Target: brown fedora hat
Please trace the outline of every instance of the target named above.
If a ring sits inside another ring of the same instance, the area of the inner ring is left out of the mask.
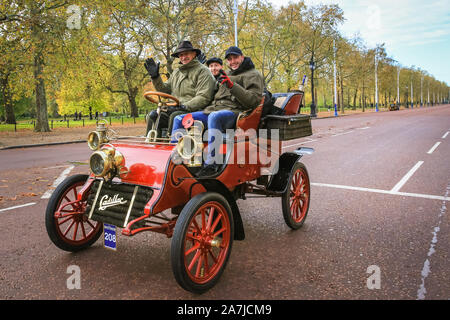
[[[176,50],[171,56],[174,57],[178,57],[179,53],[189,51],[195,51],[198,56],[201,52],[201,50],[193,47],[190,41],[181,41]]]

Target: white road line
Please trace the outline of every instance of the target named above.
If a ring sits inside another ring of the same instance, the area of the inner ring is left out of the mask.
[[[55,166],[51,167],[43,168],[45,170],[53,169],[62,168],[66,168],[69,166],[67,165],[63,165],[59,166]]]
[[[391,192],[398,192],[401,188],[419,168],[424,162],[425,161],[420,161],[401,179],[391,190]]]
[[[361,128],[356,128],[360,130],[365,130],[371,128],[369,127],[363,127]]]
[[[0,208],[0,212],[16,209],[24,207],[31,206],[37,204],[34,202],[30,203],[24,204],[23,205],[19,205],[7,208],[1,209]]]
[[[450,133],[448,130],[442,137],[442,139],[445,139],[448,135]]]
[[[426,153],[431,154],[435,151],[435,150],[441,143],[442,142],[438,142]]]
[[[354,132],[354,130],[346,132],[333,135],[331,136],[333,137],[337,136],[344,135]]]
[[[435,253],[435,247],[438,241],[437,235],[440,230],[440,226],[442,221],[442,217],[443,217],[447,210],[446,201],[443,201],[438,218],[439,220],[437,226],[433,228],[433,237],[431,241],[430,247],[427,256],[429,257],[425,260],[421,275],[421,284],[418,290],[417,295],[417,300],[424,300],[426,292],[425,284],[425,280],[429,275],[431,271],[430,264],[430,260],[433,253]],[[450,191],[450,183],[446,190],[446,196],[448,196]]]
[[[378,193],[391,194],[391,191],[376,189],[366,188],[349,186],[339,185],[330,184],[320,183],[311,183],[311,185],[316,186],[326,187],[333,188],[351,190],[358,191],[369,192]]]
[[[310,143],[318,140],[315,140],[311,139],[311,140],[304,142],[291,145],[281,147],[283,148],[281,149],[283,149],[296,146],[301,145],[308,143]]]
[[[49,199],[54,190],[67,176],[74,168],[74,166],[72,165],[64,170],[60,175],[54,182],[50,189],[45,192],[41,198],[42,199]]]
[[[383,194],[402,196],[430,199],[433,200],[450,201],[450,197],[446,196],[440,196],[414,193],[396,192],[386,190],[367,188],[349,186],[329,184],[319,183],[311,183],[312,186],[326,187],[333,188],[349,190],[367,192]]]

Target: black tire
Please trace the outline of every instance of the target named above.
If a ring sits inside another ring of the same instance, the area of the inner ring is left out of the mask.
[[[88,220],[85,214],[78,214],[71,217],[73,218],[55,218],[55,212],[64,204],[75,200],[75,192],[83,186],[88,179],[88,175],[78,174],[66,178],[55,190],[49,200],[45,215],[45,223],[47,232],[50,239],[57,247],[63,250],[71,252],[76,252],[84,249],[96,242],[101,235],[103,230],[103,224],[99,222]],[[82,201],[76,203],[77,208],[71,205],[66,207],[80,213],[86,206],[86,201]],[[67,231],[64,233],[60,227],[65,227]],[[71,231],[72,239],[66,235]],[[79,235],[80,239],[76,240]],[[74,225],[75,227],[72,232]]]
[[[186,290],[198,294],[203,293],[212,288],[219,280],[226,266],[231,252],[234,235],[234,225],[231,207],[223,196],[217,193],[207,192],[198,195],[191,199],[185,206],[180,214],[175,226],[171,246],[171,258],[172,270],[175,278],[179,285]],[[202,221],[202,212],[206,213]],[[198,228],[205,231],[203,234]],[[215,209],[211,215],[212,208]]]
[[[300,162],[296,162],[293,167],[289,177],[286,189],[281,198],[283,216],[286,223],[291,229],[297,230],[302,226],[307,216],[309,210],[310,196],[310,182],[308,172],[304,164]]]

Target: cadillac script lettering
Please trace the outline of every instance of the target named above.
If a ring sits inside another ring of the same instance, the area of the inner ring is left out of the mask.
[[[100,200],[99,206],[98,210],[104,211],[106,209],[110,207],[127,203],[127,200],[123,200],[123,198],[119,198],[119,194],[115,194],[111,199],[108,195],[104,195]]]

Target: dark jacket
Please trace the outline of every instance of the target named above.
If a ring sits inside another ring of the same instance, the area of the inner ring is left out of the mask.
[[[230,110],[238,114],[238,113],[254,109],[260,104],[263,95],[264,83],[263,77],[260,72],[256,70],[252,61],[249,57],[245,57],[244,60],[238,69],[230,71],[228,75],[234,86],[230,89],[225,85],[220,85],[214,97],[214,99],[211,105],[205,108],[204,112],[209,113],[221,110]]]
[[[186,106],[189,112],[201,110],[210,104],[214,95],[215,83],[214,78],[208,68],[200,63],[197,59],[193,59],[192,61],[174,70],[168,81],[165,84],[160,77],[152,80],[156,90],[173,95],[180,100],[180,103]]]

